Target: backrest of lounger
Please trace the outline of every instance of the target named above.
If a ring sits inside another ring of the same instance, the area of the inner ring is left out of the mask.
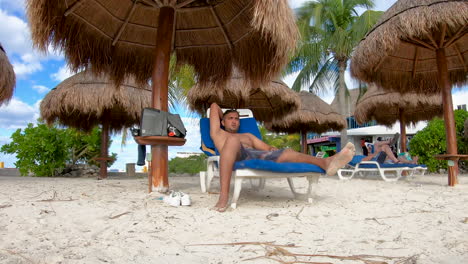
[[[200,121],[201,145],[200,149],[209,156],[218,155],[220,154],[216,149],[213,141],[210,136],[210,127],[209,118],[202,118]],[[255,118],[250,117],[248,118],[244,118],[240,119],[240,125],[238,133],[250,133],[257,137],[257,138],[262,139]]]

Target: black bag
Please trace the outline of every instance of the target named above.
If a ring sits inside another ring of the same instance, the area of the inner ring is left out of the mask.
[[[141,125],[141,130],[140,132],[141,136],[168,136],[168,130],[170,136],[185,138],[186,134],[186,130],[180,117],[178,114],[172,114],[167,112],[152,108],[144,108],[142,112]]]

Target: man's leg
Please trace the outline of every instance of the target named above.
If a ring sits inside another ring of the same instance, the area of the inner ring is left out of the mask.
[[[286,162],[307,163],[311,164],[316,165],[325,170],[326,170],[327,175],[331,176],[335,175],[336,171],[344,166],[351,161],[355,153],[355,148],[352,143],[348,143],[340,152],[331,157],[327,158],[317,158],[306,154],[300,153],[290,149],[286,149],[280,156],[276,162]]]
[[[219,200],[215,206],[215,210],[222,212],[226,210],[229,198],[230,182],[232,174],[233,166],[239,155],[241,146],[239,138],[231,136],[227,138],[220,154],[220,190]]]
[[[387,154],[387,158],[391,159],[394,163],[398,163],[396,162],[400,161],[396,158],[391,149],[388,145],[384,145],[381,147],[381,151],[383,151]]]

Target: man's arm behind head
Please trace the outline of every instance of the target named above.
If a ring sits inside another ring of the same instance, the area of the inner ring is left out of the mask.
[[[212,103],[210,107],[210,112],[209,116],[210,124],[210,136],[213,138],[214,135],[218,134],[221,129],[221,124],[220,120],[222,119],[223,113],[221,109],[217,104],[218,103]]]

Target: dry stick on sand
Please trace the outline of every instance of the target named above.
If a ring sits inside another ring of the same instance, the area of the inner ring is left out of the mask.
[[[57,193],[54,189],[53,197],[49,199],[39,200],[36,201],[39,202],[44,202],[61,201],[73,201],[76,199],[72,199],[70,196],[68,199],[56,199],[57,197]]]
[[[316,257],[337,259],[344,260],[354,260],[361,261],[365,264],[387,264],[388,262],[381,260],[376,260],[374,259],[395,260],[400,264],[409,263],[413,263],[416,256],[406,257],[394,257],[375,255],[363,255],[341,256],[336,255],[316,254],[296,254],[289,251],[282,247],[298,247],[294,245],[280,245],[272,244],[275,242],[236,242],[234,243],[227,243],[205,244],[192,244],[186,246],[204,246],[225,245],[229,245],[233,246],[238,245],[244,246],[245,245],[257,245],[263,247],[266,251],[265,256],[260,256],[248,259],[244,259],[243,261],[247,261],[262,258],[270,259],[278,262],[284,264],[302,263],[323,264],[334,264],[331,262],[320,262],[304,261],[296,259],[299,257]],[[282,259],[273,258],[272,256],[276,256],[278,257],[283,256],[292,257],[295,259],[292,261],[286,261]]]
[[[10,204],[6,204],[8,205],[0,205],[0,209],[9,207],[13,206]]]
[[[131,213],[131,212],[128,211],[114,216],[109,217],[109,219],[115,219],[124,215]]]

